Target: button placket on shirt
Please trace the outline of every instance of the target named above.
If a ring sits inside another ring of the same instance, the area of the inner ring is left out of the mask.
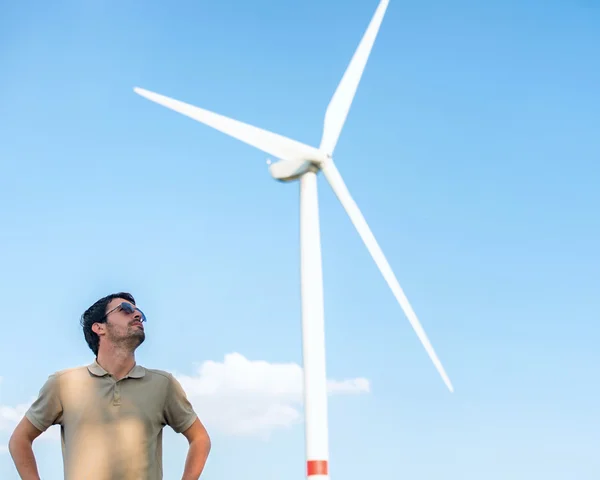
[[[112,390],[113,396],[113,400],[112,402],[113,406],[120,406],[121,404],[121,393],[120,382],[122,381],[115,381],[115,378],[111,375],[109,373],[109,379],[110,377],[113,383]]]
[[[121,404],[121,392],[120,381],[116,382],[113,388],[113,405],[116,406],[120,406]]]

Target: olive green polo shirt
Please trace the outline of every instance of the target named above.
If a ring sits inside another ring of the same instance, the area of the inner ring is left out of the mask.
[[[163,478],[162,463],[162,430],[167,424],[178,434],[189,428],[196,419],[196,415],[179,382],[168,372],[150,369],[137,365],[122,379],[117,381],[95,361],[91,365],[61,371],[50,375],[40,391],[38,396],[25,415],[36,428],[43,432],[51,426],[57,424],[61,426],[61,439],[65,480],[159,480]]]

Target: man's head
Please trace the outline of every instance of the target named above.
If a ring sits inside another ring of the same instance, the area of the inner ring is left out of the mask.
[[[97,357],[101,341],[117,347],[133,351],[146,339],[142,321],[145,321],[145,316],[136,306],[132,294],[121,292],[106,296],[97,301],[85,311],[81,318],[81,323],[87,344]]]

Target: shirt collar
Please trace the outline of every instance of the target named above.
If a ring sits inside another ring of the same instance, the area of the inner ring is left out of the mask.
[[[94,360],[94,362],[87,366],[89,372],[94,375],[100,377],[106,376],[110,374],[98,364],[97,360]],[[141,378],[145,376],[145,368],[141,366],[136,364],[124,378]]]

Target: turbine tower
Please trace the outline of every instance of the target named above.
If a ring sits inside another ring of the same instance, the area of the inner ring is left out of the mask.
[[[305,444],[307,465],[306,476],[312,480],[329,480],[328,462],[329,458],[326,366],[322,269],[317,182],[317,173],[322,173],[341,203],[404,312],[433,363],[449,390],[454,391],[451,382],[367,223],[350,194],[332,158],[339,137],[390,0],[381,0],[376,11],[333,96],[326,111],[321,142],[318,149],[251,125],[136,87],[135,92],[150,100],[220,131],[275,157],[277,161],[269,165],[269,171],[276,180],[284,182],[300,180],[300,245],[301,279],[302,333],[304,380]]]

